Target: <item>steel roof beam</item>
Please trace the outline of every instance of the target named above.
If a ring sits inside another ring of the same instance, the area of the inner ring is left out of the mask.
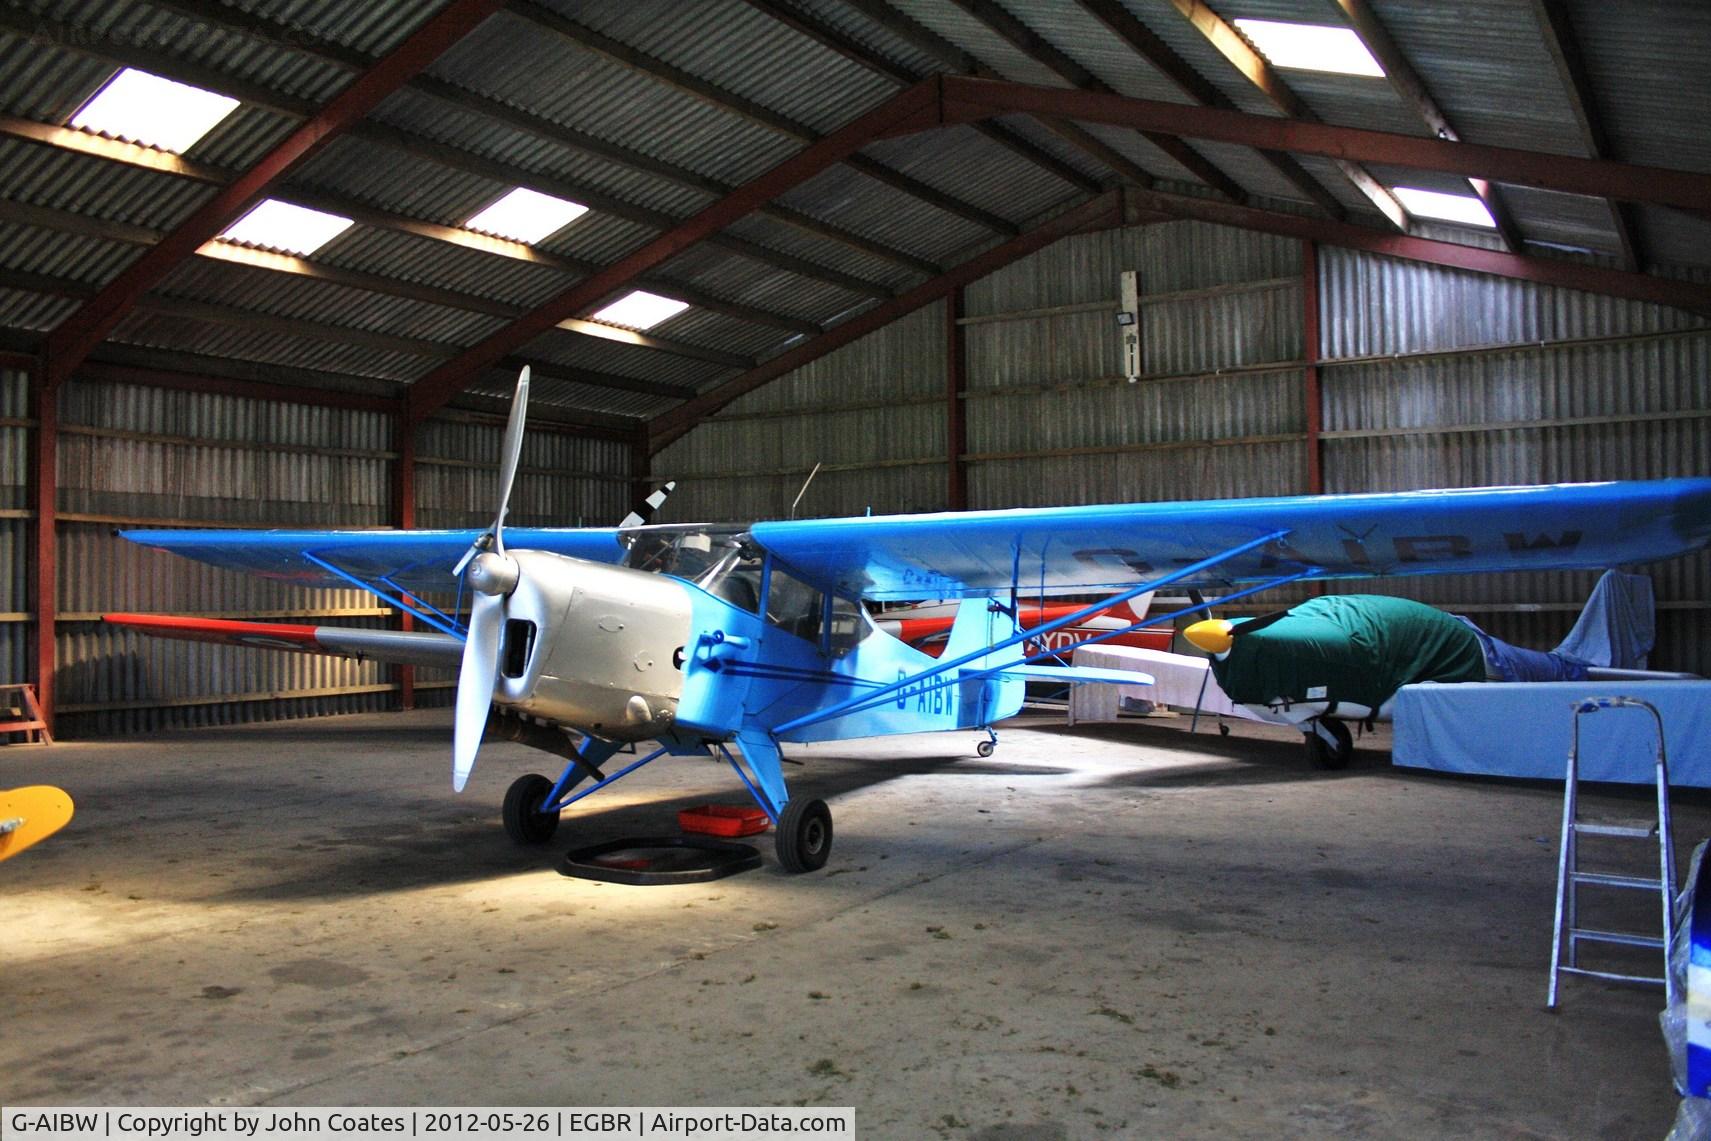
[[[489,298],[332,266],[323,262],[208,242],[197,248],[197,255],[295,276],[307,277],[464,310],[514,319],[525,309]],[[343,197],[283,186],[273,196],[283,201],[346,216],[364,225],[458,245],[487,254],[548,266],[581,277],[597,271],[598,265],[507,240],[391,214]],[[32,204],[7,201],[4,207],[13,221],[129,245],[152,246],[164,239],[160,231]],[[158,169],[147,149],[8,116],[0,116],[0,134],[147,169]],[[810,335],[820,332],[819,324],[728,301],[665,277],[638,277],[637,284],[658,293],[747,322]],[[173,175],[222,186],[233,177],[223,169],[181,161]],[[69,148],[61,145],[63,135],[79,135],[82,144]],[[132,163],[133,151],[142,156]]]
[[[882,28],[938,59],[942,65],[953,73],[1002,81],[1003,77],[996,71],[938,34],[881,0],[847,0],[848,5]],[[1041,125],[1112,171],[1120,178],[1142,186],[1151,186],[1156,182],[1150,172],[1074,123],[1062,119],[1041,117]]]
[[[1438,139],[1453,142],[1460,141],[1460,135],[1452,126],[1422,79],[1365,0],[1335,0],[1360,38],[1385,71],[1388,81],[1407,107],[1414,111]],[[1469,185],[1482,202],[1495,223],[1497,232],[1509,250],[1519,252],[1523,247],[1522,236],[1500,193],[1483,178],[1469,177]]]
[[[506,10],[577,45],[704,102],[808,145],[824,137],[812,128],[750,100],[602,34],[529,0],[509,0]],[[844,157],[843,165],[945,212],[1002,235],[1011,236],[1018,230],[1009,220],[973,205],[857,152]]]
[[[214,237],[270,186],[353,123],[496,11],[501,0],[453,0],[409,35],[398,47],[362,74],[247,171],[225,187],[105,287],[70,320],[61,323],[49,337],[45,353],[45,385],[49,391],[58,386],[121,319],[128,308],[204,242]]]
[[[1215,84],[1198,73],[1182,56],[1116,0],[1080,0],[1082,6],[1134,51],[1154,65],[1188,97],[1201,105],[1236,110],[1238,106]],[[1174,0],[1174,8],[1245,78],[1257,86],[1287,116],[1317,118],[1229,25],[1196,0]],[[1261,153],[1288,180],[1333,217],[1341,219],[1346,213],[1340,202],[1291,156],[1274,150]],[[1338,163],[1344,177],[1386,217],[1401,226],[1407,218],[1399,203],[1368,173],[1353,164]]]
[[[951,0],[955,4],[1021,52],[1050,69],[1076,88],[1087,91],[1115,94],[1114,90],[1078,62],[1043,38],[993,0]],[[1180,137],[1163,132],[1142,130],[1142,136],[1206,185],[1234,201],[1247,201],[1247,192],[1217,165],[1193,149]]]
[[[630,283],[635,278],[687,248],[714,235],[768,201],[811,178],[874,139],[895,132],[909,133],[935,124],[940,100],[936,84],[924,84],[908,89],[802,151],[609,266],[544,303],[524,317],[478,343],[415,384],[410,393],[410,418],[419,421],[468,384],[468,377],[568,318],[573,318]]]
[[[1711,174],[1462,142],[1457,142],[1358,128],[1306,122],[1092,92],[1039,87],[946,75],[943,79],[943,122],[950,123],[1016,113],[1075,117],[1083,120],[1138,127],[1250,146],[1431,170],[1572,193],[1700,209],[1711,199]]]
[[[0,29],[59,47],[67,47],[118,66],[140,66],[164,77],[216,90],[284,115],[306,119],[316,111],[312,103],[184,61],[151,52],[98,50],[69,25],[27,19],[0,7]],[[0,134],[75,150],[109,160],[220,185],[233,181],[235,173],[162,152],[62,127],[0,115]],[[343,204],[324,208],[353,217],[364,211],[367,223],[517,257],[516,250],[490,248],[499,245],[524,247],[453,228],[386,215],[353,201],[296,187],[278,195],[308,206],[310,196]],[[739,255],[869,297],[888,298],[892,290],[750,243],[731,239],[728,247]],[[731,316],[800,333],[817,333],[819,325],[717,299],[686,286],[658,281],[646,287]],[[779,219],[923,272],[937,272],[937,266],[814,220],[780,208]],[[178,0],[171,7],[272,43],[266,23],[217,5],[219,12],[206,14],[195,0]],[[442,145],[428,161],[483,162],[482,176],[509,183],[525,183],[539,176]],[[380,144],[408,147],[417,137],[377,123],[354,123],[348,133]],[[590,265],[539,250],[530,260],[573,271],[587,274]],[[341,45],[315,40],[312,48],[289,38],[283,45],[320,58]],[[585,188],[557,182],[562,195],[580,199]],[[349,51],[329,62],[348,63]],[[617,203],[621,217],[628,204]],[[429,83],[424,77],[411,86]]]
[[[358,137],[385,145],[436,164],[460,170],[504,184],[519,184],[578,201],[590,208],[657,230],[669,230],[683,220],[674,215],[632,204],[583,183],[562,180],[558,177],[514,166],[380,124],[368,122],[354,132]],[[708,242],[745,257],[836,286],[858,295],[886,299],[894,294],[889,288],[734,236],[714,234]]]
[[[458,354],[459,346],[419,338],[405,337],[250,310],[207,301],[149,293],[134,302],[137,310],[203,323],[309,337],[316,340],[443,360]],[[561,324],[563,331],[703,360],[728,368],[748,368],[755,363],[752,358],[702,348],[590,322],[578,321]],[[694,387],[544,363],[542,369],[586,385],[683,400],[696,394]],[[0,270],[0,287],[85,301],[98,293],[97,287],[74,280],[25,271]]]
[[[927,73],[919,73],[892,60],[830,26],[777,0],[745,0],[751,7],[842,55],[849,60],[906,87],[929,77]],[[1100,192],[1103,188],[1099,182],[1016,132],[997,124],[983,123],[974,125],[976,130],[989,139],[1079,190],[1091,194]]]
[[[1066,236],[1088,230],[1114,228],[1123,224],[1122,200],[1115,189],[1085,201],[1006,242],[982,252],[892,300],[849,319],[808,342],[785,351],[648,422],[649,452],[656,452],[735,399],[944,296]]]
[[[1351,223],[1232,204],[1204,198],[1129,189],[1126,201],[1142,210],[1188,218],[1481,273],[1675,307],[1711,317],[1711,285],[1620,270],[1571,261],[1532,256],[1410,236]]]
[[[1543,41],[1557,68],[1566,98],[1579,127],[1583,143],[1590,158],[1610,158],[1613,152],[1596,104],[1589,74],[1565,4],[1560,0],[1533,0],[1533,6]],[[1641,245],[1631,208],[1617,201],[1605,200],[1624,269],[1643,269],[1647,260]]]
[[[717,196],[732,189],[728,185],[637,151],[632,150],[430,75],[414,77],[408,88],[568,147]],[[365,54],[329,40],[309,36],[256,15],[205,0],[167,0],[163,5],[193,18],[222,26],[249,37],[353,71],[361,71],[373,61]],[[874,240],[782,206],[774,206],[764,213],[779,222],[922,273],[936,273],[937,265]],[[284,113],[303,113],[291,110],[289,97],[273,96]]]
[[[79,376],[108,381],[232,395],[253,399],[317,405],[351,410],[397,413],[402,406],[402,382],[363,380],[369,391],[353,392],[347,387],[357,378],[313,369],[108,343],[99,347],[79,369]],[[645,423],[642,419],[552,405],[539,401],[530,409],[530,428],[615,439],[633,439]],[[467,395],[460,401],[457,411],[470,407],[483,419],[492,414],[502,424],[507,410],[504,398]],[[557,365],[543,365],[555,377],[578,379]]]

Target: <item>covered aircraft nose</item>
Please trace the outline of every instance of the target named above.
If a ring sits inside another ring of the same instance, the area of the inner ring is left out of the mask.
[[[1185,628],[1181,633],[1192,644],[1203,651],[1216,656],[1221,656],[1230,650],[1232,643],[1232,623],[1222,619],[1207,619],[1195,623]]]

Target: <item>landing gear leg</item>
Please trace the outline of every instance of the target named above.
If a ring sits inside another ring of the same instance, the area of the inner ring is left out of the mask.
[[[1306,743],[1310,760],[1316,767],[1327,770],[1341,770],[1347,766],[1352,755],[1353,741],[1350,731],[1344,722],[1328,718],[1317,718],[1308,723]]]
[[[514,781],[507,791],[502,805],[502,818],[508,836],[519,846],[531,846],[544,843],[552,837],[559,825],[559,814],[539,811],[555,784],[543,775],[527,774]]]
[[[982,758],[989,758],[994,754],[998,740],[996,732],[988,726],[985,730],[988,736],[987,740],[980,742],[977,746],[977,754]]]
[[[786,805],[777,823],[775,841],[776,851],[781,864],[788,872],[797,873],[817,870],[827,864],[833,837],[832,819],[828,806],[821,800],[792,799]]]

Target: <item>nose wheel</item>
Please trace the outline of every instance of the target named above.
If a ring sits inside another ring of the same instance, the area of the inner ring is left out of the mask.
[[[1326,770],[1340,770],[1346,768],[1351,759],[1353,747],[1352,734],[1344,722],[1330,718],[1318,718],[1310,723],[1311,727],[1306,736],[1306,745],[1310,761],[1315,767]]]
[[[526,774],[512,783],[507,790],[502,807],[502,818],[507,835],[519,846],[532,846],[544,843],[552,837],[559,825],[559,813],[542,813],[541,808],[554,786],[552,781],[540,774]]]
[[[792,799],[787,804],[777,823],[775,839],[776,852],[781,865],[789,872],[799,873],[817,870],[825,865],[829,857],[833,836],[832,818],[828,806],[821,800]]]

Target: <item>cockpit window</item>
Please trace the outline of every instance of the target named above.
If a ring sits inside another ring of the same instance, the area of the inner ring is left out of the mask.
[[[775,564],[771,571],[767,596],[765,617],[768,622],[804,640],[818,643],[821,632],[825,598],[821,591],[793,577]]]
[[[635,528],[622,534],[627,548],[624,566],[689,580],[708,592],[750,612],[758,613],[762,556],[741,529],[665,526]]]
[[[830,622],[827,632],[826,649],[832,657],[841,657],[855,648],[858,643],[869,635],[874,629],[871,619],[861,606],[844,598],[833,596],[830,601]]]
[[[727,549],[722,557],[695,580],[698,585],[711,594],[751,613],[758,613],[760,609],[760,589],[763,558],[759,552],[743,543]]]

